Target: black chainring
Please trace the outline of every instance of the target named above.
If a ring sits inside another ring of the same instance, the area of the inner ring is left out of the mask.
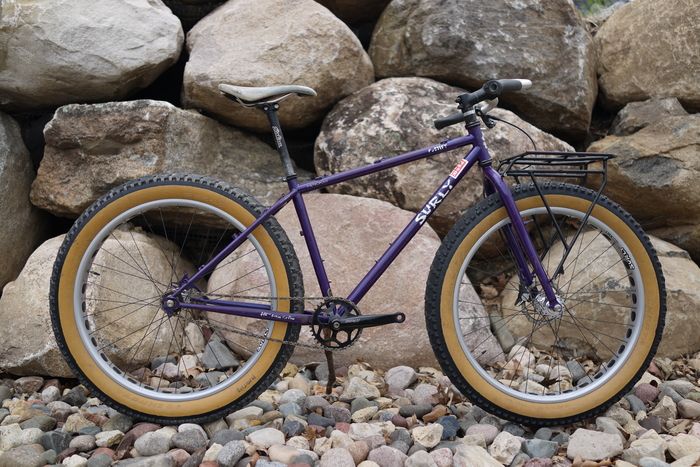
[[[334,298],[326,300],[315,309],[311,329],[312,333],[315,339],[324,347],[335,350],[350,347],[361,336],[362,328],[336,330],[331,327],[331,321],[334,317],[334,310],[336,306],[342,306],[345,310],[344,317],[360,316],[361,314],[357,306],[352,302],[345,299]]]

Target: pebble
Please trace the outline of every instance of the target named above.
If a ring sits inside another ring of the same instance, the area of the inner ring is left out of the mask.
[[[536,438],[526,440],[523,444],[523,451],[532,458],[551,458],[558,451],[559,445],[555,441],[545,440]]]
[[[700,419],[700,403],[692,400],[687,399],[683,399],[677,404],[678,412],[681,417],[696,420]]]
[[[499,432],[498,428],[492,425],[486,424],[476,424],[469,427],[466,431],[466,435],[481,435],[486,445],[489,445],[495,439]]]
[[[454,439],[457,435],[461,427],[460,426],[457,417],[453,415],[441,416],[437,421],[438,424],[442,425],[443,429],[442,436],[442,440],[450,440]]]
[[[642,383],[635,386],[634,393],[643,403],[648,404],[652,402],[656,399],[660,392],[658,387],[652,385],[648,383]]]
[[[207,446],[207,439],[203,433],[195,429],[188,429],[190,430],[181,431],[175,434],[171,439],[172,445],[177,448],[182,449],[189,453],[192,453],[198,449],[203,448]]]
[[[411,433],[414,441],[415,442],[427,448],[433,448],[441,441],[443,432],[443,425],[435,423],[424,426],[419,426],[414,428]]]
[[[499,433],[491,444],[488,449],[489,454],[497,461],[505,465],[509,465],[520,451],[521,449],[521,442],[518,438],[507,432],[504,431]]]
[[[427,414],[432,411],[432,405],[428,404],[423,404],[419,405],[407,405],[400,407],[399,411],[399,415],[403,417],[408,418],[415,415],[418,418],[422,418]]]
[[[327,427],[334,426],[336,422],[334,419],[325,417],[312,412],[312,413],[308,415],[307,420],[309,425],[314,425],[323,427]]]
[[[435,467],[437,465],[430,454],[426,451],[417,451],[405,460],[405,467]]]
[[[251,433],[247,436],[247,440],[258,447],[266,449],[275,444],[284,444],[285,440],[284,434],[280,431],[274,428],[264,428]]]
[[[319,467],[353,467],[356,465],[351,454],[347,449],[341,448],[332,448],[325,452],[320,459]]]
[[[394,448],[387,446],[381,446],[372,450],[371,450],[368,456],[368,460],[372,461],[381,466],[382,467],[403,467],[408,456],[402,452]]]
[[[668,451],[674,459],[680,459],[688,455],[700,453],[700,439],[691,435],[680,433],[667,442]]]
[[[104,431],[96,434],[94,438],[95,440],[95,444],[99,447],[109,447],[117,445],[121,442],[124,437],[124,433],[118,430],[111,430],[109,431]]]
[[[385,381],[388,386],[403,390],[407,388],[417,380],[417,373],[413,368],[406,366],[400,366],[389,369],[384,376]]]
[[[579,428],[574,433],[570,438],[567,450],[567,456],[571,459],[579,457],[585,460],[600,460],[616,456],[622,453],[623,449],[623,443],[619,436],[612,434],[605,433]]]
[[[363,397],[369,400],[378,398],[381,394],[378,388],[359,377],[352,377],[349,381],[340,397],[340,401],[349,402],[358,397]]]
[[[63,451],[68,448],[72,437],[70,433],[68,433],[61,431],[51,431],[43,434],[40,440],[40,444],[47,450],[51,449],[58,453]]]
[[[134,446],[140,455],[145,456],[152,456],[168,452],[171,446],[170,437],[161,432],[155,431],[145,433],[135,441]]]

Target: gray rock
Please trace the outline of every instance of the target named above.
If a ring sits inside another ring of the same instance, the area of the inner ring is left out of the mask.
[[[319,95],[312,97],[290,97],[282,104],[279,117],[284,128],[302,128],[320,119],[333,103],[371,83],[374,79],[373,66],[358,39],[341,21],[320,5],[310,0],[302,0],[291,4],[283,0],[244,0],[226,4],[199,22],[187,35],[189,58],[184,73],[183,102],[186,107],[202,108],[235,125],[261,131],[269,131],[269,125],[263,113],[234,104],[220,94],[217,85],[224,82],[253,86],[268,86],[272,84],[301,84],[314,88]],[[265,41],[260,41],[260,17],[267,17]],[[303,55],[306,60],[290,62],[287,57]],[[269,11],[282,11],[286,14],[278,17],[270,16]],[[237,18],[234,25],[230,21],[231,16]],[[311,27],[315,34],[307,34]]]
[[[315,411],[318,409],[325,410],[326,407],[330,406],[330,404],[323,396],[313,395],[307,397],[304,402],[304,406],[305,410],[309,411]]]
[[[437,421],[438,424],[442,425],[443,429],[441,440],[451,440],[455,438],[457,434],[460,429],[460,425],[457,419],[454,415],[449,415],[440,417]]]
[[[41,436],[40,443],[46,450],[52,449],[56,452],[59,453],[68,448],[72,437],[70,433],[68,433],[61,431],[50,431]]]
[[[502,430],[507,432],[515,436],[520,437],[524,437],[525,432],[524,428],[520,425],[513,423],[508,423],[503,426]]]
[[[62,402],[64,402],[73,407],[79,407],[86,403],[87,399],[86,392],[84,388],[79,386],[68,391],[61,399]]]
[[[546,427],[541,427],[543,428],[540,428],[535,432],[534,437],[535,438],[548,441],[552,438],[553,434],[552,430],[551,429]]]
[[[667,117],[689,115],[675,97],[661,99],[655,98],[640,102],[631,102],[624,107],[616,116],[609,133],[619,136],[623,136],[635,133],[641,129]]]
[[[171,449],[171,439],[163,433],[153,432],[147,432],[140,437],[134,442],[134,446],[141,456],[154,456],[166,453]]]
[[[336,422],[334,419],[325,417],[317,414],[318,413],[313,412],[308,415],[307,420],[310,425],[314,425],[323,427],[327,427],[334,426]]]
[[[72,439],[69,444],[69,448],[75,448],[79,452],[86,452],[96,448],[96,441],[95,436],[89,435],[81,435]]]
[[[538,438],[526,440],[523,444],[523,449],[526,454],[533,458],[551,458],[558,450],[559,446],[557,442]]]
[[[59,400],[61,395],[60,390],[56,386],[50,385],[45,388],[41,393],[42,402],[47,403]]]
[[[371,450],[368,456],[368,460],[375,462],[381,466],[386,467],[403,467],[405,462],[408,457],[407,455],[397,449],[387,446],[381,446],[372,450]]]
[[[387,385],[403,390],[407,388],[417,380],[417,373],[413,368],[406,366],[398,366],[390,369],[385,373],[384,378]]]
[[[369,51],[378,77],[403,76],[422,76],[472,89],[479,87],[486,78],[506,76],[528,76],[536,84],[529,91],[506,94],[501,98],[529,121],[544,129],[581,136],[587,131],[597,91],[594,49],[592,39],[574,5],[566,0],[551,1],[544,4],[514,3],[503,0],[486,4],[472,3],[468,9],[458,0],[445,1],[437,3],[425,0],[401,0],[391,2],[375,27]],[[461,24],[456,29],[444,28],[445,24]],[[463,34],[465,30],[480,30],[479,34]],[[560,67],[558,63],[569,63],[569,67]]]
[[[700,403],[692,400],[686,399],[682,399],[677,405],[678,411],[681,417],[696,420],[700,419]]]
[[[334,448],[325,452],[321,457],[319,467],[352,467],[356,465],[351,454],[347,449],[341,448]]]
[[[215,339],[210,339],[206,346],[203,354],[200,359],[203,365],[207,368],[219,370],[224,370],[232,368],[237,368],[240,364],[239,360],[234,355],[231,351],[222,341]]]
[[[207,446],[207,440],[198,430],[186,430],[188,431],[178,432],[171,438],[172,445],[177,448],[183,449],[189,453],[192,453],[198,449]]]
[[[585,460],[600,460],[613,457],[622,453],[623,447],[622,441],[618,435],[605,433],[601,433],[581,428],[578,428],[570,438],[567,450],[567,455],[571,460],[579,456]]]
[[[172,457],[165,454],[158,455],[147,457],[142,457],[124,460],[119,462],[120,467],[126,466],[127,467],[176,467],[176,462]]]
[[[110,467],[113,462],[112,458],[106,454],[100,454],[96,455],[92,455],[88,461],[87,467]]]
[[[635,414],[641,411],[646,411],[646,406],[643,401],[633,394],[629,394],[624,397],[628,400],[630,406],[630,410]]]
[[[133,420],[129,417],[121,413],[117,413],[108,420],[101,428],[105,431],[118,430],[125,433],[133,426]]]
[[[325,417],[334,419],[336,422],[340,422],[349,423],[351,420],[351,412],[347,408],[331,405],[323,409],[323,414]]]
[[[0,401],[3,401],[12,397],[13,392],[11,388],[5,385],[0,385]]]
[[[52,417],[45,415],[37,415],[21,423],[20,425],[22,429],[33,428],[38,428],[42,431],[46,432],[51,430],[56,427],[56,420]]]
[[[418,405],[405,405],[400,407],[399,412],[400,415],[407,418],[414,415],[419,419],[428,413],[433,409],[432,405],[428,404],[422,404]]]
[[[202,373],[195,377],[195,381],[202,385],[206,387],[208,386],[212,386],[218,383],[220,378],[226,374],[220,371],[210,371]]]
[[[223,446],[232,441],[240,441],[244,440],[244,435],[240,432],[236,430],[228,429],[224,429],[218,431],[211,436],[211,440],[209,442],[209,447],[213,444],[219,444]]]
[[[290,415],[301,415],[302,411],[301,407],[295,402],[288,402],[286,403],[280,404],[279,408],[280,414],[281,412],[284,417],[288,417]]]
[[[217,456],[217,461],[221,467],[234,467],[239,460],[245,455],[245,442],[235,440],[224,445]]]
[[[663,461],[653,457],[645,457],[641,459],[640,458],[639,465],[641,467],[667,467],[671,465]]]
[[[43,458],[41,447],[37,445],[24,445],[13,448],[8,451],[1,454],[0,457],[0,466],[5,467],[41,467],[45,465],[47,461]]]
[[[696,111],[700,108],[700,84],[695,77],[700,53],[695,45],[700,41],[700,33],[695,27],[700,20],[700,12],[693,5],[681,0],[666,0],[663,10],[658,10],[656,2],[648,1],[632,2],[615,11],[601,27],[594,38],[598,55],[598,73],[602,99],[611,107],[620,107],[629,102],[640,101],[654,97],[675,97],[687,108]],[[627,44],[643,43],[650,38],[649,31],[656,31],[653,42],[647,47],[630,49]],[[673,56],[669,56],[663,43],[673,43]],[[677,41],[677,37],[685,37],[684,41]]]
[[[73,102],[91,102],[125,98],[136,90],[146,87],[177,60],[182,49],[183,33],[179,20],[161,3],[141,1],[135,2],[108,1],[96,3],[90,0],[62,0],[47,3],[39,2],[3,7],[3,17],[13,17],[12,21],[4,21],[0,36],[0,42],[8,45],[4,48],[6,61],[0,86],[0,108],[15,110],[46,109]],[[81,31],[81,34],[66,34],[66,31]],[[23,59],[28,56],[34,57],[30,62]]]
[[[284,422],[282,427],[282,431],[286,437],[291,437],[299,435],[304,432],[306,428],[304,424],[297,420],[288,419]]]
[[[364,397],[359,397],[352,400],[350,410],[353,414],[359,410],[370,407],[377,407],[380,405],[374,401],[370,401]]]

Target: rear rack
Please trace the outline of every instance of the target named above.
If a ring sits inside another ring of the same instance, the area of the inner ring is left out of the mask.
[[[564,264],[573,246],[583,230],[607,183],[607,161],[616,156],[605,153],[550,151],[528,151],[521,154],[502,160],[497,167],[502,176],[513,177],[518,184],[522,183],[521,178],[529,178],[539,194],[556,229],[557,237],[561,240],[565,248],[565,252],[551,278],[553,278],[562,273]],[[572,240],[568,243],[538,183],[538,177],[573,179],[579,184],[591,188],[591,176],[600,176],[600,186],[595,189],[596,193]],[[540,259],[546,255],[546,251],[553,245],[553,238]],[[538,233],[542,235],[540,228],[536,226]]]

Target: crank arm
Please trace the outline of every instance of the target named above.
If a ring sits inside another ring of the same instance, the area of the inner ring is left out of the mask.
[[[392,314],[379,314],[375,315],[353,316],[345,318],[340,318],[332,320],[329,324],[332,329],[337,330],[345,330],[380,326],[390,324],[401,323],[405,321],[405,313],[394,313]]]

